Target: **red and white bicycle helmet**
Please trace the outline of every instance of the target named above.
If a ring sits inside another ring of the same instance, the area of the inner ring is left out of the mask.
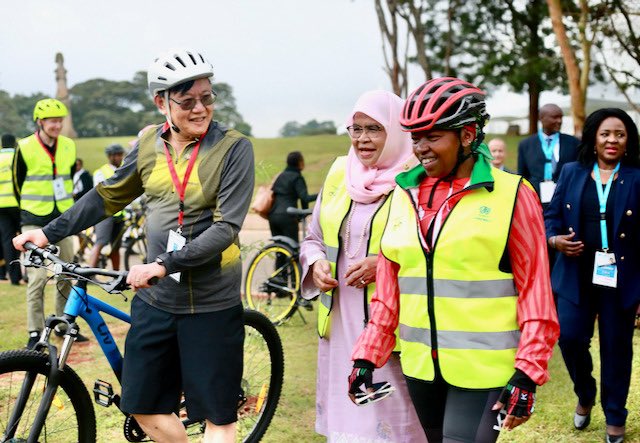
[[[429,80],[411,93],[406,101],[401,115],[400,122],[405,131],[411,132],[426,131],[433,129],[457,129],[477,122],[481,128],[489,117],[486,111],[485,92],[472,84],[461,79],[450,77],[443,77]]]

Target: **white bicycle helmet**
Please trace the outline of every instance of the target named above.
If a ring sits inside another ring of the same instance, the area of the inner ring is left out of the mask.
[[[148,69],[147,77],[149,90],[153,98],[159,93],[179,84],[192,80],[211,77],[214,75],[212,66],[200,52],[187,48],[181,48],[179,49],[172,49],[164,53],[155,59]]]

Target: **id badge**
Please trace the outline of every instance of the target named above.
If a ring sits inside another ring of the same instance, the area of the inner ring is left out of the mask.
[[[53,186],[54,196],[57,201],[62,200],[66,198],[67,198],[67,193],[64,186],[64,180],[62,177],[58,177],[53,180]]]
[[[595,256],[593,275],[592,283],[597,285],[615,288],[617,287],[617,267],[614,253],[608,253],[600,251],[596,251]]]
[[[544,181],[540,183],[540,197],[541,203],[549,203],[553,196],[556,187],[556,183],[552,181]]]
[[[186,243],[186,238],[180,234],[173,230],[170,230],[168,238],[167,249],[166,247],[166,252],[171,252],[178,251],[182,249]],[[176,272],[168,275],[177,282],[180,283],[181,272]]]

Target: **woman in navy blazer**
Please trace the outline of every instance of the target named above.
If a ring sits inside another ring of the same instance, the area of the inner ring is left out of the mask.
[[[630,382],[634,320],[640,297],[640,176],[638,129],[628,114],[618,108],[607,108],[593,112],[585,122],[578,162],[569,163],[562,170],[554,196],[545,213],[545,221],[549,246],[559,251],[552,273],[552,285],[558,301],[558,312],[561,330],[559,344],[578,399],[574,420],[575,429],[583,430],[590,423],[590,414],[596,398],[596,381],[591,374],[593,367],[589,348],[597,316],[599,329],[601,370],[601,401],[607,424],[605,442],[622,442],[627,411],[625,406]],[[606,232],[606,252],[613,253],[617,270],[617,282],[614,287],[593,283],[596,252],[603,249],[603,232]],[[600,197],[596,189],[599,175],[603,192]],[[601,216],[600,200],[606,202],[606,209]],[[603,216],[607,227],[600,227]],[[611,190],[605,200],[607,186]],[[611,185],[605,186],[611,176]]]

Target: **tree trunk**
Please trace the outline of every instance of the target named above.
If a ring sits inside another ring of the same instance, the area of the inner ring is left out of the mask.
[[[536,80],[530,80],[528,83],[529,107],[529,134],[533,134],[537,132],[537,129],[539,117],[539,102],[540,94],[539,85]]]
[[[574,122],[574,132],[577,137],[581,136],[585,118],[586,84],[584,90],[582,89],[581,78],[581,71],[576,57],[567,35],[566,29],[562,21],[563,15],[560,0],[547,0],[550,15],[553,29],[560,47],[568,79],[571,101],[572,115]]]

